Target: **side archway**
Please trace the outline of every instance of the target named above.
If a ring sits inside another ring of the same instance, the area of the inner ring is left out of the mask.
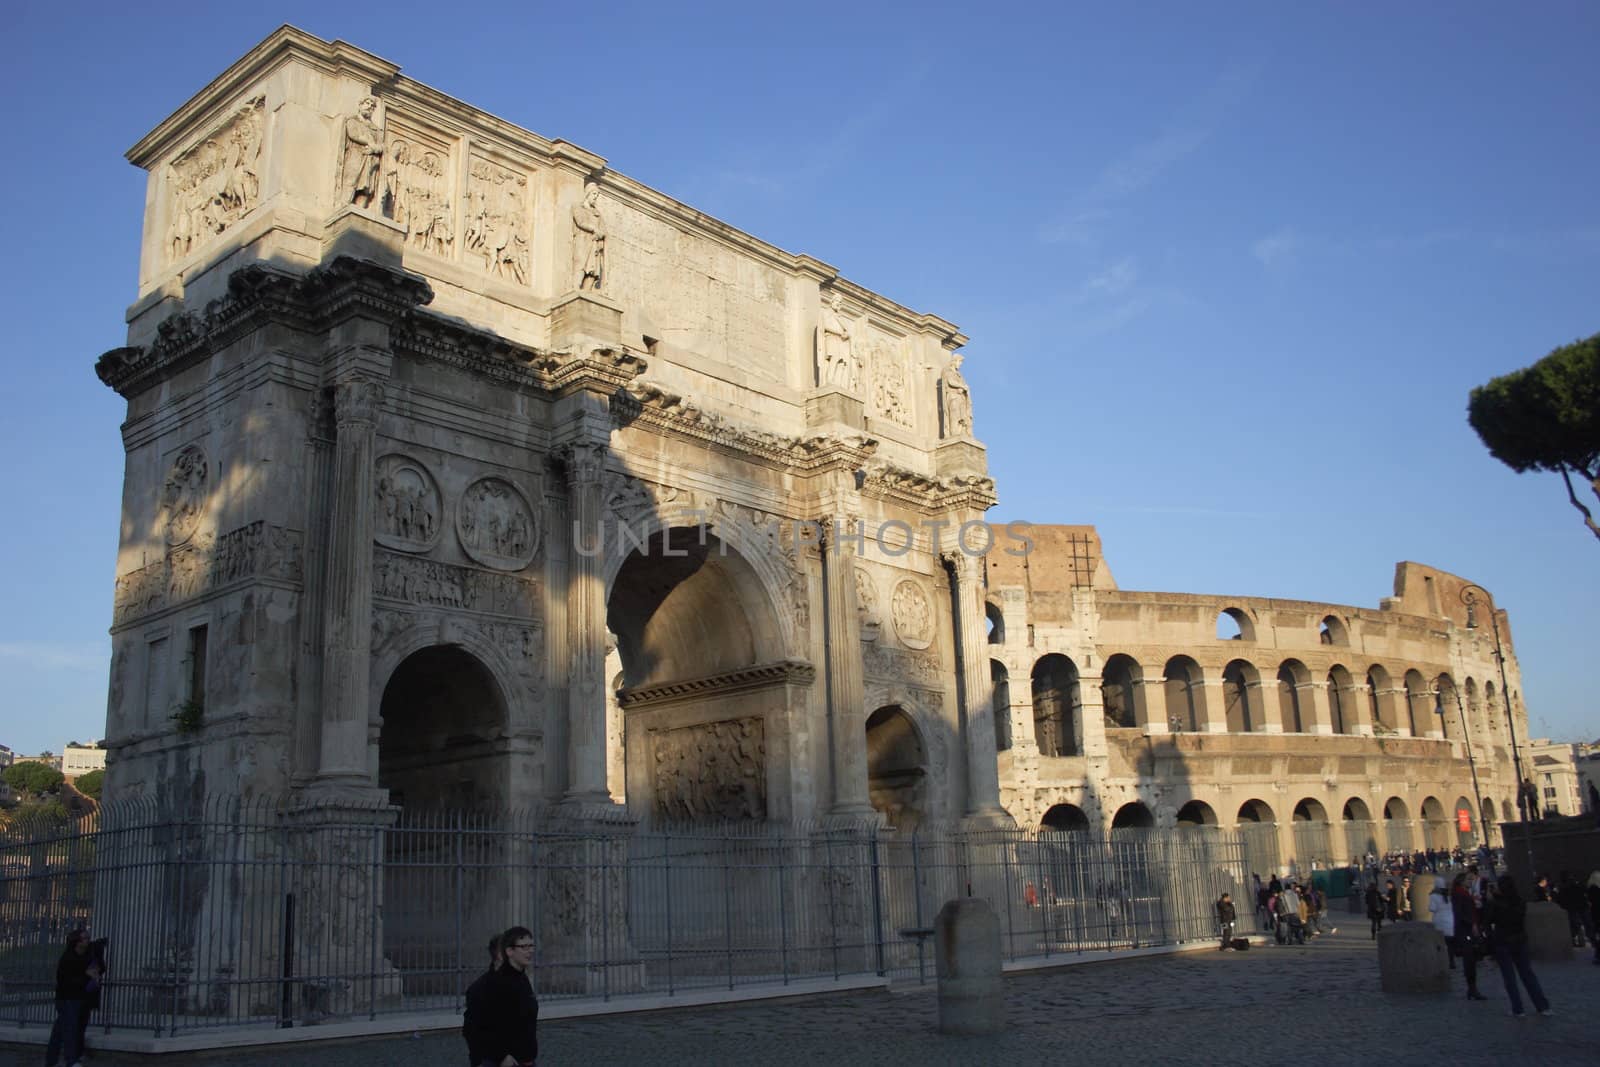
[[[1223,696],[1228,732],[1243,733],[1257,732],[1263,729],[1262,711],[1257,695],[1260,684],[1260,674],[1256,667],[1246,660],[1236,659],[1225,665],[1223,673]]]
[[[378,755],[378,785],[389,791],[390,802],[400,807],[502,813],[511,807],[511,758],[505,744],[507,711],[502,689],[483,662],[459,645],[434,645],[414,651],[399,663],[381,692]]]
[[[909,715],[899,705],[888,705],[875,710],[867,719],[866,728],[869,798],[874,809],[883,814],[890,826],[900,830],[910,830],[920,823],[927,810],[927,750],[920,733]]]
[[[1052,653],[1041,657],[1032,670],[1032,691],[1036,741],[1042,757],[1082,756],[1081,696],[1078,669],[1071,659],[1062,654]]]
[[[1124,829],[1149,829],[1155,827],[1155,818],[1148,806],[1141,802],[1134,801],[1123,805],[1116,811],[1111,824],[1113,830]]]
[[[1041,831],[1066,832],[1087,831],[1090,827],[1088,816],[1081,807],[1068,803],[1059,803],[1050,807],[1045,813],[1041,821]]]

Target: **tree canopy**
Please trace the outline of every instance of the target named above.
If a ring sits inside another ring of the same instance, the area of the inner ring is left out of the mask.
[[[1468,421],[1493,456],[1520,474],[1533,469],[1562,474],[1571,504],[1583,515],[1586,526],[1600,539],[1600,524],[1578,496],[1571,478],[1575,473],[1588,483],[1592,494],[1600,500],[1600,334],[1558,348],[1529,367],[1495,378],[1471,391],[1468,407]]]
[[[19,793],[40,794],[57,790],[63,781],[63,774],[43,763],[29,760],[17,762],[6,768],[3,773],[4,781]]]
[[[99,800],[102,792],[105,772],[101,770],[94,770],[79,776],[74,783],[74,787],[79,792],[95,800]]]

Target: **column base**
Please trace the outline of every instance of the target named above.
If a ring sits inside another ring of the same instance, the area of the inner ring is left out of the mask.
[[[1014,830],[1018,828],[1015,818],[1003,808],[997,807],[968,813],[962,817],[960,825],[964,831]]]
[[[835,808],[820,819],[823,827],[829,829],[881,829],[887,826],[887,820],[884,814],[868,805],[846,805]]]

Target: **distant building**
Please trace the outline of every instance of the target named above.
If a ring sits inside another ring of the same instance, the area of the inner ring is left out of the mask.
[[[1578,768],[1578,745],[1568,742],[1558,742],[1537,738],[1529,740],[1530,777],[1538,797],[1540,809],[1546,815],[1573,815],[1584,811]]]
[[[61,770],[62,762],[61,757],[47,751],[38,755],[15,755],[11,763],[38,762],[57,770]]]
[[[1579,790],[1584,812],[1600,813],[1600,739],[1593,742],[1574,744],[1575,758],[1579,782]]]
[[[10,766],[15,760],[14,752],[8,746],[0,745],[0,769]]]
[[[59,768],[66,779],[71,780],[93,771],[105,769],[107,750],[98,742],[87,744],[74,743],[66,745]]]

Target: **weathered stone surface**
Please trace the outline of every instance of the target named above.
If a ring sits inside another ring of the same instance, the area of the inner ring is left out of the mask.
[[[935,920],[935,938],[940,1032],[948,1034],[973,1035],[999,1033],[1005,1025],[1005,997],[1001,971],[1000,919],[983,899],[970,897],[947,901]]]
[[[1450,987],[1447,950],[1443,936],[1427,922],[1402,922],[1386,926],[1378,935],[1378,957],[1381,987],[1385,993],[1432,993],[1447,992]]]

